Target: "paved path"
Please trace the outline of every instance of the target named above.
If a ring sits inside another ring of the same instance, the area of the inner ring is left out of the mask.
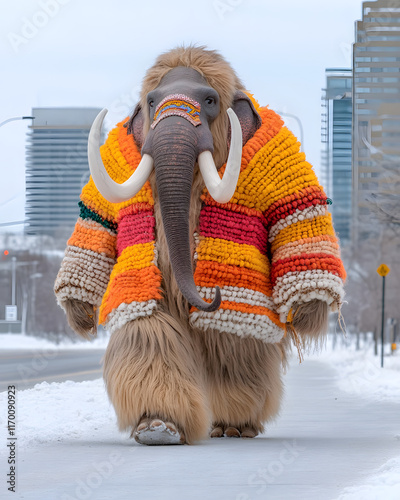
[[[255,499],[284,500],[335,500],[344,487],[355,484],[391,458],[400,454],[400,442],[394,437],[400,433],[400,405],[375,403],[346,395],[337,389],[334,382],[335,372],[318,361],[307,360],[300,366],[294,362],[286,378],[286,400],[279,420],[269,427],[266,434],[253,440],[227,439],[211,440],[192,446],[158,447],[139,446],[112,428],[104,428],[104,440],[69,440],[19,452],[19,493],[11,498],[43,500],[114,500],[251,500]]]
[[[105,351],[101,349],[80,349],[62,350],[54,349],[32,350],[8,350],[0,350],[0,391],[4,391],[9,384],[15,384],[19,390],[30,388],[43,381],[52,382],[59,382],[70,380],[78,382],[85,380],[93,380],[102,376],[101,361],[103,355]]]

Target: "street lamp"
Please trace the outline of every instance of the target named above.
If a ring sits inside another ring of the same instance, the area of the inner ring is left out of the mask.
[[[0,127],[4,125],[9,122],[18,120],[33,119],[36,117],[32,116],[22,116],[20,117],[14,117],[7,119],[0,123]]]
[[[279,111],[275,111],[280,115],[287,116],[287,117],[292,118],[297,121],[300,131],[300,140],[301,144],[300,151],[304,152],[304,133],[302,123],[299,117],[293,114],[288,113]]]

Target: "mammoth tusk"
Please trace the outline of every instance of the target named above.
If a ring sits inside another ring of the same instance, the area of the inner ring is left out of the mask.
[[[124,183],[120,184],[111,179],[106,170],[102,161],[100,150],[100,143],[101,129],[104,118],[107,113],[107,109],[103,109],[97,116],[93,123],[89,134],[88,143],[88,158],[89,166],[92,178],[98,190],[104,198],[113,203],[119,203],[128,200],[138,193],[148,179],[153,168],[154,163],[152,158],[149,154],[144,154],[138,166],[129,179],[127,179]]]
[[[231,141],[229,154],[226,169],[222,179],[219,177],[211,152],[207,151],[202,152],[198,158],[199,167],[206,186],[212,198],[219,203],[227,203],[232,197],[236,188],[240,172],[242,152],[242,132],[239,120],[237,116],[230,107],[227,111],[231,126]]]

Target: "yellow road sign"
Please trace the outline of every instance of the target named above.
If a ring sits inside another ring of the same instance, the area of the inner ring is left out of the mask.
[[[382,264],[378,267],[377,272],[380,276],[384,277],[389,274],[390,270],[390,269],[386,264]]]

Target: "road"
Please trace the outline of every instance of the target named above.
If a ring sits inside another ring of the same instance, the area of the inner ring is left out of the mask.
[[[43,381],[52,382],[59,382],[70,380],[78,382],[85,380],[93,380],[102,376],[101,360],[105,350],[99,349],[82,349],[60,350],[52,349],[36,351],[18,349],[20,350],[0,350],[0,391],[4,391],[9,384],[15,384],[19,390],[30,388]]]
[[[253,440],[231,439],[226,438],[210,440],[191,446],[163,447],[147,447],[138,445],[126,435],[118,433],[114,421],[101,420],[104,403],[96,396],[89,428],[98,429],[96,434],[90,432],[82,437],[72,435],[59,441],[41,442],[32,447],[19,450],[18,477],[18,494],[12,497],[27,500],[76,500],[85,498],[92,500],[134,499],[143,500],[336,500],[344,487],[357,484],[392,457],[400,455],[399,428],[400,405],[372,402],[340,392],[335,383],[336,372],[325,364],[314,360],[306,360],[301,366],[294,362],[286,377],[286,397],[280,418],[273,424],[269,425],[265,434]],[[77,421],[69,424],[79,429],[81,424]],[[84,396],[77,385],[77,398]]]

